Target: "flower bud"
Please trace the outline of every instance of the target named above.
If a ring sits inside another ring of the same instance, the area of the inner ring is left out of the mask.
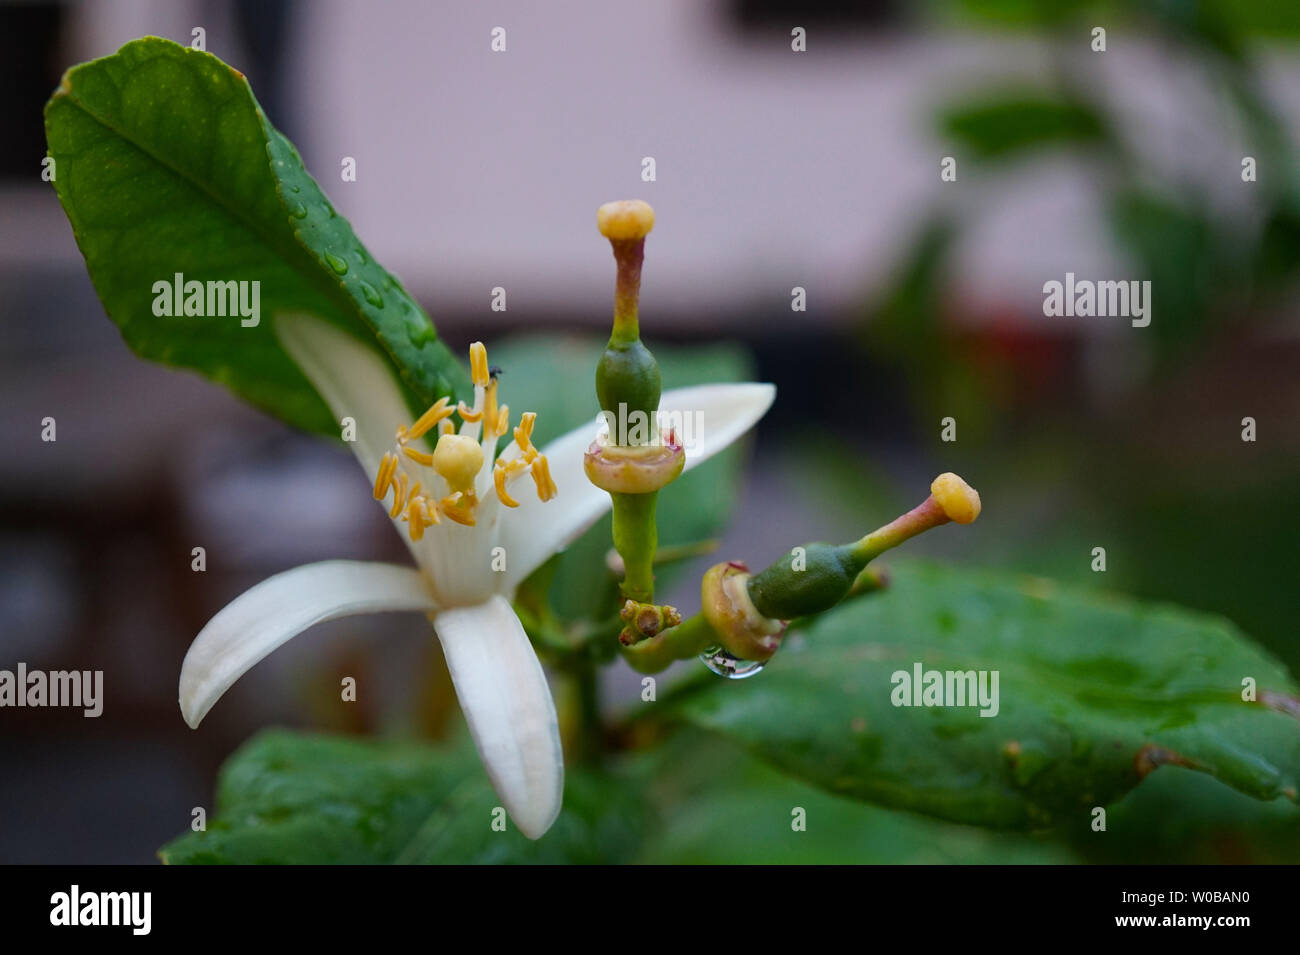
[[[630,599],[626,600],[619,616],[627,623],[619,637],[621,645],[629,646],[654,637],[671,628],[678,626],[682,623],[682,617],[675,607],[668,605],[660,605],[638,602]]]

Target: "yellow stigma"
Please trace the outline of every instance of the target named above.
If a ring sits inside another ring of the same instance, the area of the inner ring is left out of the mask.
[[[931,484],[931,494],[949,519],[960,524],[969,524],[977,518],[981,510],[981,501],[978,492],[967,484],[962,478],[952,472],[945,472],[937,477]]]
[[[611,240],[633,240],[645,238],[653,228],[655,219],[654,212],[649,204],[641,200],[621,200],[606,203],[599,207],[597,214],[597,226],[602,235]]]
[[[472,493],[475,478],[482,467],[484,459],[482,447],[478,441],[465,435],[453,434],[443,434],[439,439],[432,458],[432,465],[435,471],[443,477],[454,492]]]
[[[486,387],[490,376],[485,347],[482,342],[473,342],[470,349],[472,383],[477,387]]]

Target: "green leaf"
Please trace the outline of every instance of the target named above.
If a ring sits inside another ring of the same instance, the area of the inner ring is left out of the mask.
[[[976,99],[946,108],[939,116],[940,133],[953,140],[970,158],[986,161],[998,161],[1018,157],[1029,150],[1062,145],[1103,144],[1109,139],[1103,118],[1088,105],[1038,90],[1015,91],[982,94]]]
[[[714,865],[797,864],[1066,864],[1080,861],[1070,850],[1035,835],[999,832],[944,822],[872,806],[830,794],[789,777],[719,741],[701,741],[699,733],[680,733],[651,757],[657,770],[648,777],[653,783],[650,796],[659,805],[658,824],[637,861],[654,864],[710,864]]]
[[[427,316],[391,275],[375,262],[303,167],[295,148],[268,122],[242,74],[211,55],[153,36],[126,44],[116,54],[72,68],[46,107],[46,133],[56,172],[54,183],[102,303],[130,346],[140,356],[167,364],[194,369],[292,424],[338,438],[339,428],[323,401],[280,346],[272,330],[272,315],[284,311],[309,312],[339,325],[387,357],[405,386],[414,409],[420,410],[444,394],[467,394],[468,375],[440,340]],[[260,314],[257,325],[245,327],[238,316],[155,316],[155,282],[172,283],[177,272],[188,282],[259,282]]]
[[[567,774],[564,810],[544,839],[530,841],[509,824],[504,832],[491,827],[498,801],[471,747],[442,748],[414,742],[382,742],[272,730],[259,734],[238,750],[223,767],[218,784],[217,811],[204,832],[189,832],[160,849],[162,861],[173,864],[576,863],[621,862],[638,850],[645,813],[636,792],[620,785],[618,777],[598,777],[572,767]]]
[[[1089,826],[1075,825],[1068,833],[1073,848],[1089,863],[1122,864],[1131,863],[1180,865],[1227,864],[1294,864],[1300,857],[1300,815],[1285,801],[1260,802],[1217,783],[1212,777],[1178,767],[1171,767],[1151,776],[1108,811],[1104,839]]]
[[[586,422],[594,423],[599,409],[595,389],[595,367],[605,345],[604,338],[529,335],[512,338],[489,348],[489,360],[502,368],[501,393],[512,409],[537,411],[536,440],[540,444]],[[657,511],[660,547],[689,544],[715,536],[725,524],[741,475],[743,447],[738,444],[689,472],[660,492]],[[617,611],[615,598],[593,583],[613,579],[603,561],[612,544],[610,520],[606,515],[559,557],[551,592],[557,613],[564,619],[601,619]],[[732,382],[750,379],[753,370],[744,352],[730,345],[670,346],[649,342],[661,368],[664,390],[711,382]],[[657,569],[657,582],[667,584],[673,576],[672,569]]]
[[[1112,803],[1158,766],[1171,763],[1204,772],[1257,799],[1296,798],[1300,765],[1300,702],[1286,670],[1225,621],[1168,607],[1144,605],[1059,589],[1048,581],[979,574],[922,565],[897,569],[889,591],[843,604],[794,636],[761,674],[742,683],[717,683],[686,692],[676,708],[690,723],[728,735],[782,770],[836,793],[959,822],[1030,829],[1064,821],[1085,824],[1093,807]],[[994,717],[981,717],[978,706],[912,707],[893,705],[893,673],[912,672],[915,663],[936,671],[997,671],[1000,709]],[[1260,703],[1242,702],[1245,678],[1254,679]]]

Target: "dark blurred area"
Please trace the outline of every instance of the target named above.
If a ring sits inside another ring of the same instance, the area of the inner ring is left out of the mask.
[[[660,213],[645,272],[644,332],[663,342],[736,341],[780,394],[753,443],[753,463],[722,551],[764,565],[795,540],[854,538],[920,500],[934,473],[956,470],[981,490],[985,512],[972,532],[921,538],[911,554],[1022,571],[1225,615],[1300,674],[1294,579],[1300,527],[1300,160],[1300,6],[1262,2],[1088,4],[1040,0],[903,3],[675,2],[613,11],[594,1],[544,13],[484,2],[448,13],[416,2],[104,2],[0,5],[0,63],[7,102],[0,155],[0,294],[3,463],[0,467],[0,668],[103,669],[106,699],[98,720],[68,709],[0,710],[0,862],[144,862],[211,800],[216,767],[253,730],[272,723],[353,732],[439,733],[450,710],[435,642],[420,619],[360,618],[322,626],[263,661],[191,732],[177,712],[177,676],[190,639],[225,602],[274,571],[329,557],[406,559],[350,456],[262,417],[205,380],[135,360],[101,309],[52,188],[41,180],[42,106],[65,68],[149,32],[187,43],[202,24],[208,48],[247,74],[260,101],[380,260],[399,272],[452,344],[542,329],[594,335],[605,321],[611,269],[590,222],[599,201],[640,194]],[[1153,322],[1044,316],[1042,286],[1070,271],[1089,279],[1151,279]],[[600,57],[622,55],[644,72],[620,117]],[[1228,819],[1209,861],[1258,861]],[[334,704],[341,673],[377,688],[345,713]],[[511,52],[491,61],[487,31],[503,22]],[[358,183],[339,182],[339,156],[357,156]],[[494,285],[510,288],[509,312],[488,310]],[[791,27],[807,27],[807,53],[790,50]],[[659,179],[640,180],[641,157],[654,154]],[[791,312],[792,287],[807,288],[808,311]],[[1095,25],[1107,27],[1107,51],[1089,48]],[[206,548],[206,572],[191,571],[193,547]],[[942,158],[956,158],[956,181],[940,179]],[[1258,179],[1242,181],[1242,157],[1256,159]],[[57,421],[57,442],[41,441],[44,418]],[[611,671],[613,696],[636,683]],[[1094,572],[1094,547],[1106,548],[1106,572]],[[1152,861],[1136,846],[1115,861]]]

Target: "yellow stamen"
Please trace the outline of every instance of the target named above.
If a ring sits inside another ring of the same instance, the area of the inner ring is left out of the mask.
[[[532,462],[530,470],[536,485],[539,499],[544,502],[548,501],[557,495],[557,488],[549,472],[549,465],[544,455],[540,455]]]
[[[536,416],[536,412],[525,412],[521,417],[519,426],[514,429],[514,439],[521,452],[525,455],[532,450],[531,437],[534,427]]]
[[[395,487],[395,497],[393,505],[390,511],[390,518],[396,519],[405,506],[409,481],[408,475],[403,471],[398,475]]]
[[[492,379],[486,387],[483,414],[485,421],[489,424],[496,424],[498,417],[497,392],[497,381]]]
[[[494,484],[497,495],[502,504],[508,507],[519,507],[518,502],[509,496],[506,487],[506,483],[511,474],[508,468],[504,466],[499,466],[494,469]]]
[[[504,470],[508,479],[512,479],[516,476],[525,472],[528,468],[529,461],[521,458],[515,458],[508,461],[499,458],[495,465],[495,469]]]
[[[438,522],[436,507],[432,512],[431,516],[427,498],[413,495],[412,500],[408,508],[408,513],[410,520],[410,536],[413,541],[420,541],[424,535],[425,528]]]
[[[473,384],[478,387],[486,387],[489,379],[489,369],[485,347],[482,342],[473,342],[470,348],[471,371]]]
[[[421,438],[434,426],[451,415],[454,411],[448,407],[449,401],[448,397],[443,397],[432,406],[408,429],[398,429],[398,440],[403,443]]]
[[[488,366],[486,350],[481,342],[474,342],[470,349],[472,378],[476,387],[484,389],[473,408],[461,401],[452,406],[449,398],[440,399],[409,426],[397,427],[397,449],[382,456],[375,481],[374,497],[382,502],[391,487],[394,494],[389,517],[406,521],[411,540],[420,541],[429,527],[440,524],[444,516],[460,525],[475,526],[478,501],[475,486],[485,461],[489,461],[497,439],[511,432],[509,405],[498,404],[498,385]],[[531,442],[537,414],[527,411],[513,430],[515,444],[510,459],[493,462],[493,487],[500,502],[509,508],[520,506],[507,490],[510,482],[530,471],[540,499],[546,502],[558,494],[547,460]],[[439,500],[422,493],[422,484],[403,468],[403,457],[432,469],[447,481],[450,493]],[[438,437],[432,453],[407,445],[435,431]],[[481,422],[481,440],[464,432]],[[462,423],[459,434],[453,415],[459,415]]]
[[[398,461],[396,455],[391,453],[386,453],[383,457],[375,481],[373,495],[376,500],[382,499],[386,494],[392,481],[393,474],[396,469]]]
[[[445,516],[457,523],[467,526],[475,526],[474,505],[475,501],[472,494],[457,493],[444,498],[439,502],[438,507]]]
[[[407,457],[425,466],[433,466],[433,455],[426,452],[419,451],[410,447],[403,447],[402,450]]]

